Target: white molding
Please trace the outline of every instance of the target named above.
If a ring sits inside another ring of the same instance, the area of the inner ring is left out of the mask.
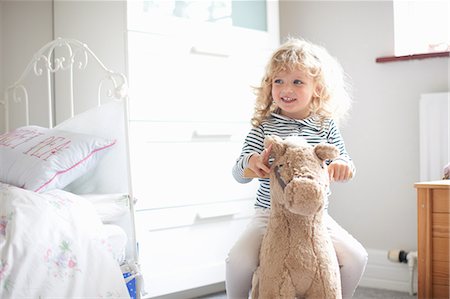
[[[388,252],[387,250],[367,249],[369,256],[368,263],[364,274],[360,282],[360,286],[381,289],[405,292],[410,292],[410,274],[408,265],[404,263],[396,263],[387,259]],[[414,292],[417,292],[417,266],[414,275]]]

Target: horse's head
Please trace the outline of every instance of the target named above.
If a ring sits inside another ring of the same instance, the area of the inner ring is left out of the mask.
[[[272,156],[274,160],[272,164],[272,171],[270,176],[272,195],[272,201],[276,201],[293,213],[307,216],[315,214],[324,207],[324,202],[329,181],[328,173],[325,160],[336,158],[339,153],[338,149],[333,145],[327,144],[319,144],[314,147],[308,144],[303,138],[297,137],[291,137],[284,140],[276,136],[270,136],[265,139],[266,148],[272,143]]]

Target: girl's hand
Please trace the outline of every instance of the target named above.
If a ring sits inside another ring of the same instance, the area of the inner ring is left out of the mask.
[[[347,181],[351,179],[353,175],[352,169],[350,167],[345,161],[340,160],[336,160],[336,161],[331,162],[329,166],[328,165],[328,170],[330,181]]]
[[[267,148],[262,151],[261,154],[256,153],[251,156],[247,167],[253,171],[258,177],[262,178],[267,177],[267,176],[270,172],[271,171],[269,163],[269,159],[272,147],[271,143]]]

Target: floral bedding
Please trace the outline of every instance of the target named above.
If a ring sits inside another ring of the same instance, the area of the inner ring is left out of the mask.
[[[53,190],[42,193],[37,193],[8,185],[0,183],[0,298],[120,298],[130,298],[119,266],[111,253],[111,247],[102,229],[102,224],[91,203],[79,196],[62,190]]]

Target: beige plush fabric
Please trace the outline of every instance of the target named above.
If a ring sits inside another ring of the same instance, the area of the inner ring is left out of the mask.
[[[266,147],[272,143],[272,156],[274,160],[270,176],[271,192],[271,212],[267,231],[263,239],[260,251],[260,264],[253,277],[252,298],[257,299],[299,298],[330,299],[341,298],[340,275],[336,254],[326,227],[322,220],[327,187],[329,183],[328,173],[324,160],[336,158],[339,153],[335,146],[328,144],[320,144],[313,147],[309,145],[303,140],[283,140],[276,136],[268,136],[265,141]]]

